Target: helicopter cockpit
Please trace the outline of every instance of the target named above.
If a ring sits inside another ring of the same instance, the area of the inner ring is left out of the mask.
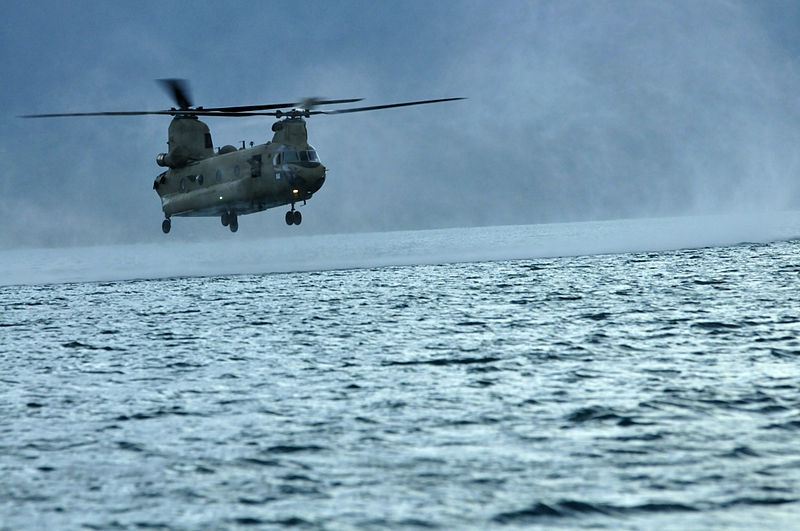
[[[308,150],[297,151],[290,148],[283,149],[276,154],[273,161],[275,166],[280,166],[284,164],[295,164],[306,167],[314,167],[320,164],[319,158],[314,148],[309,146]]]

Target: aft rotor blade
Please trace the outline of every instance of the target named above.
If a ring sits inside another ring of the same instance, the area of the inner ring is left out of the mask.
[[[171,96],[180,109],[186,109],[191,108],[192,104],[188,82],[183,79],[158,79],[162,86]]]
[[[128,116],[151,115],[167,115],[174,116],[178,115],[189,116],[209,116],[232,117],[261,116],[276,116],[277,112],[220,112],[211,110],[199,109],[188,109],[184,110],[170,109],[171,110],[148,111],[122,111],[100,112],[74,113],[59,113],[24,115],[20,115],[19,118],[42,118],[65,117],[104,116]]]
[[[24,118],[41,118],[64,117],[97,116],[126,116],[149,115],[176,115],[181,114],[185,115],[190,114],[195,114],[191,111],[185,111],[173,109],[169,110],[149,111],[122,111],[100,112],[78,113],[58,113],[44,114],[22,115],[19,117]]]
[[[449,98],[429,100],[425,100],[399,103],[373,106],[344,109],[321,111],[310,111],[311,114],[340,114],[375,110],[400,107],[409,106],[420,105],[441,102],[461,100],[466,99],[461,97],[457,97],[455,98]]]

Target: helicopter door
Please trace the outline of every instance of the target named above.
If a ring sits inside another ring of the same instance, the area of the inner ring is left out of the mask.
[[[255,178],[261,176],[261,166],[262,160],[261,155],[255,155],[249,160],[251,168],[251,177]]]
[[[280,172],[282,161],[282,152],[278,152],[275,156],[273,160],[273,164],[275,177],[276,181],[281,179],[281,172]]]

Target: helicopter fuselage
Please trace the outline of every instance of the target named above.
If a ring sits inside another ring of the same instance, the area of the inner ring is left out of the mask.
[[[162,209],[167,220],[174,216],[221,216],[224,224],[240,215],[248,214],[283,205],[292,205],[292,213],[296,203],[308,200],[324,184],[326,169],[319,160],[313,147],[307,143],[305,123],[302,119],[287,119],[272,126],[276,131],[272,141],[248,148],[237,149],[229,145],[222,148],[215,154],[165,171],[156,178],[153,187],[161,199]]]

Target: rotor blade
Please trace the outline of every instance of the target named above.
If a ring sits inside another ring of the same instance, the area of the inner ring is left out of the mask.
[[[148,111],[122,111],[100,112],[74,113],[59,113],[24,115],[20,115],[19,118],[42,118],[65,117],[104,116],[127,116],[150,115],[166,115],[175,116],[179,115],[188,116],[209,116],[232,117],[259,116],[276,116],[277,112],[223,112],[211,111],[203,109],[188,109],[184,110],[170,109],[171,110]]]
[[[171,110],[147,111],[122,111],[100,112],[78,113],[58,113],[44,114],[22,115],[18,117],[25,118],[41,118],[64,117],[97,116],[126,116],[149,115],[166,115],[189,114],[194,114],[191,112],[182,111],[173,109]]]
[[[162,86],[171,96],[180,109],[189,109],[192,105],[188,82],[183,79],[159,79],[158,81]]]
[[[310,111],[311,114],[340,114],[358,112],[391,108],[418,105],[466,99],[467,98],[457,97],[455,98],[449,98],[429,100],[425,100],[408,102],[374,106],[362,107],[345,109],[322,111]]]
[[[336,110],[316,110],[304,111],[310,115],[326,114],[327,115],[349,113],[400,107],[450,101],[462,100],[467,98],[459,97],[454,98],[449,98],[408,102],[346,109]],[[246,117],[247,116],[289,116],[293,111],[283,112],[243,112],[239,111],[231,112],[217,112],[207,109],[200,109],[187,112],[186,114],[193,114],[211,116]]]
[[[290,108],[297,107],[307,102],[293,102],[291,103],[267,104],[263,105],[243,106],[226,107],[202,108],[203,111],[222,112],[228,112],[233,113],[275,109]],[[313,105],[324,105],[346,103],[361,101],[362,97],[357,99],[327,100],[313,100]]]
[[[277,116],[278,113],[274,111],[272,112],[229,112],[207,111],[204,108],[199,110],[193,110],[190,112],[186,112],[187,115],[218,117],[237,117],[260,116]]]
[[[174,116],[178,115],[201,116],[236,117],[261,116],[278,116],[279,112],[250,112],[249,109],[256,111],[270,106],[252,106],[248,107],[212,108],[185,109],[179,110],[175,109],[152,111],[121,111],[77,113],[36,114],[19,116],[23,118],[79,117],[84,116],[126,116],[149,115],[169,115]],[[346,109],[334,110],[305,111],[310,115],[325,114],[340,114],[392,108],[441,102],[462,100],[467,98],[457,97],[431,100],[427,100],[381,105]],[[347,102],[351,100],[327,100],[321,103],[329,104]],[[294,107],[296,103],[282,104],[277,108]],[[281,116],[288,116],[292,111],[280,113]],[[358,99],[354,101],[362,101]]]

